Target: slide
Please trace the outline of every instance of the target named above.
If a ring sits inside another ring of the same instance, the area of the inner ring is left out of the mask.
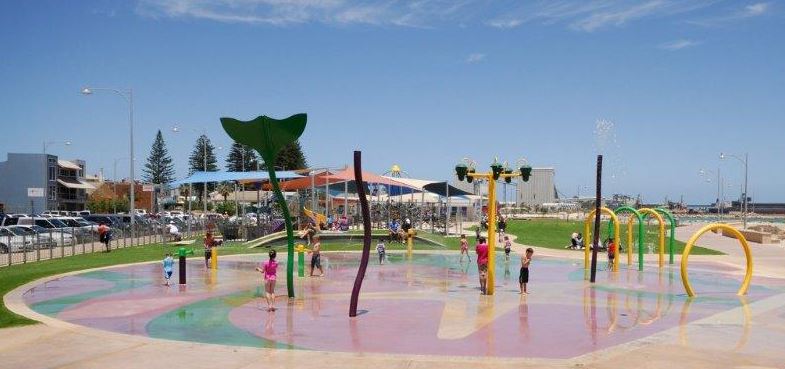
[[[307,208],[303,208],[305,215],[312,219],[317,227],[321,224],[327,224],[327,218],[326,216],[312,211]]]

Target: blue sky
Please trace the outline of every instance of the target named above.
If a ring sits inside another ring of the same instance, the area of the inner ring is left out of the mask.
[[[350,162],[352,150],[362,149],[366,169],[383,172],[396,162],[413,177],[448,179],[456,162],[467,155],[485,167],[495,156],[512,161],[525,156],[534,166],[555,166],[559,191],[568,196],[592,190],[595,156],[600,146],[606,155],[605,191],[642,195],[647,202],[683,196],[692,204],[714,200],[717,187],[697,175],[702,167],[727,173],[728,193],[739,194],[743,170],[736,161],[719,161],[720,151],[750,155],[750,193],[760,201],[785,201],[785,13],[785,1],[547,1],[431,0],[407,1],[292,0],[10,1],[0,3],[0,126],[0,161],[7,152],[40,152],[43,141],[71,139],[72,146],[52,145],[49,150],[67,158],[85,158],[91,173],[101,169],[110,177],[114,159],[128,157],[127,107],[121,98],[105,93],[82,97],[80,86],[134,88],[137,164],[141,168],[157,129],[162,129],[180,175],[186,172],[186,160],[197,136],[186,128],[205,129],[217,145],[230,146],[217,118],[226,116],[247,120],[262,114],[280,118],[303,111],[310,115],[302,142],[311,165],[342,166]],[[595,129],[599,120],[613,122],[612,131],[598,139]],[[117,169],[127,177],[128,163],[121,159]],[[184,127],[183,133],[173,134],[172,126]]]

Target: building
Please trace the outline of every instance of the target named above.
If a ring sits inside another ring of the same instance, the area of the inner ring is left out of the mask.
[[[45,210],[66,210],[73,211],[84,210],[87,202],[87,190],[92,190],[93,186],[86,182],[84,178],[86,163],[81,160],[61,160],[56,155],[45,154],[9,153],[6,161],[0,163],[0,203],[7,213],[39,213]],[[36,196],[35,191],[43,188],[43,193],[47,198]],[[35,195],[30,198],[28,194]]]
[[[524,182],[520,177],[516,179],[518,188],[517,194],[517,203],[528,206],[541,205],[547,203],[554,203],[558,202],[558,197],[555,184],[555,168],[533,168],[531,176],[528,182]]]
[[[505,187],[510,191],[515,191],[516,194],[509,194],[508,196],[515,199],[516,203],[529,206],[541,205],[545,203],[554,203],[558,202],[558,196],[556,192],[555,181],[555,168],[533,168],[531,176],[528,182],[523,182],[520,177],[514,178],[514,183],[504,186],[504,181],[500,181],[497,185],[497,201],[504,202],[505,197],[504,192]],[[471,183],[464,181],[459,181],[453,184],[456,188],[478,195],[483,195],[487,194],[487,183],[482,180],[476,180]]]

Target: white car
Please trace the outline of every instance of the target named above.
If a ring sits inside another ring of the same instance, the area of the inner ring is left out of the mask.
[[[49,234],[45,233],[39,233],[30,226],[20,226],[14,225],[5,227],[5,228],[9,230],[16,235],[21,237],[25,240],[31,240],[34,247],[40,249],[46,249],[56,247],[57,243]]]
[[[7,228],[3,227],[4,228],[0,228],[0,253],[6,254],[12,252],[21,252],[26,250],[32,248],[33,243],[33,239],[28,239],[22,236],[19,236]]]
[[[59,246],[68,246],[76,244],[77,240],[71,233],[67,232],[57,229],[47,228],[36,225],[18,225],[13,227],[19,227],[28,229],[33,231],[37,234],[44,239],[50,239],[54,241],[54,245]]]

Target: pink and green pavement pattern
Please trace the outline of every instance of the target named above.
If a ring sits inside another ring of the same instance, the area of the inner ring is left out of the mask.
[[[518,295],[518,259],[498,261],[496,296],[479,295],[476,263],[459,262],[457,254],[416,254],[408,259],[402,254],[391,254],[386,265],[371,263],[360,298],[361,314],[356,318],[348,318],[349,296],[359,261],[358,253],[325,253],[326,277],[297,279],[297,298],[287,305],[284,277],[279,279],[278,311],[270,313],[262,309],[260,275],[254,269],[262,257],[253,255],[222,259],[217,274],[212,274],[197,260],[189,261],[189,285],[165,287],[159,263],[117,267],[59,278],[35,287],[25,293],[25,301],[34,311],[75,324],[107,331],[165,339],[228,345],[325,351],[460,356],[570,358],[626,343],[751,303],[785,291],[785,283],[755,278],[748,297],[741,299],[733,294],[741,281],[715,265],[692,263],[690,280],[700,295],[690,301],[684,293],[676,266],[659,271],[650,265],[645,273],[623,269],[620,273],[601,272],[594,287],[583,281],[582,262],[537,257],[531,265],[530,296]],[[747,329],[737,328],[740,336]]]

